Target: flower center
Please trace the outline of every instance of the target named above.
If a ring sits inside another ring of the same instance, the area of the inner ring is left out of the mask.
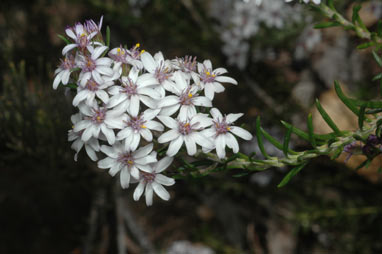
[[[92,71],[96,68],[96,64],[94,60],[89,57],[87,57],[85,61],[84,65],[82,69],[84,69],[82,70],[86,72],[90,72]]]
[[[154,181],[155,179],[156,174],[154,173],[141,172],[143,171],[139,172],[141,173],[141,177],[143,178],[146,183],[150,183]]]
[[[191,123],[185,122],[179,122],[178,125],[178,129],[179,133],[181,133],[183,135],[189,135],[193,130],[191,125],[189,124]]]
[[[144,52],[145,52],[145,50],[141,50],[139,49],[140,47],[140,43],[137,43],[135,46],[130,49],[130,56],[134,59],[139,59],[140,55]]]
[[[180,104],[183,105],[193,105],[193,100],[192,102],[193,96],[194,95],[190,92],[190,88],[188,88],[180,97]]]
[[[139,130],[147,128],[144,124],[146,121],[139,116],[137,117],[133,117],[129,120],[131,121],[126,122],[127,126],[131,127],[135,132],[138,132]]]
[[[188,73],[196,71],[196,57],[188,56],[184,56],[186,57],[179,59],[178,57],[177,59],[179,66],[180,69],[184,72]]]
[[[127,63],[126,58],[126,49],[122,48],[122,47],[121,45],[118,49],[117,47],[117,53],[115,54],[109,54],[111,58],[115,61],[125,63]]]
[[[127,78],[127,82],[122,82],[123,87],[121,92],[126,93],[130,99],[132,95],[136,95],[137,93],[137,85],[129,78]]]
[[[216,75],[211,72],[211,70],[206,69],[200,74],[201,78],[204,83],[211,83],[215,81]]]
[[[99,84],[95,81],[93,79],[89,79],[86,84],[86,89],[90,90],[91,91],[97,91],[99,86]]]
[[[160,67],[157,67],[154,74],[155,78],[160,82],[158,83],[162,83],[166,80],[169,79],[172,75],[171,70],[167,67],[164,66],[164,62],[162,61],[159,66]]]
[[[224,134],[231,130],[230,126],[227,124],[225,118],[222,118],[224,119],[220,122],[215,122],[214,120],[214,125],[217,135]]]
[[[83,49],[87,46],[89,42],[87,36],[87,35],[85,32],[81,34],[78,39],[78,43],[79,47]]]
[[[104,122],[106,115],[106,109],[104,108],[102,108],[98,110],[95,110],[94,115],[92,117],[92,121],[99,124]]]
[[[74,68],[75,67],[75,63],[74,58],[73,56],[68,56],[70,57],[65,57],[64,61],[61,60],[61,66],[59,66],[63,69],[68,70],[69,68],[69,70]]]
[[[126,166],[130,167],[134,165],[134,159],[131,153],[129,152],[127,153],[119,154],[118,158],[117,160],[122,163]]]

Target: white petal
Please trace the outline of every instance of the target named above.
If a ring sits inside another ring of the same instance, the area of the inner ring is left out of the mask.
[[[169,157],[167,156],[163,158],[154,165],[153,170],[154,172],[159,173],[163,171],[168,167],[170,166],[173,161],[174,158],[173,157]]]
[[[171,96],[167,96],[162,99],[161,100],[158,104],[158,107],[161,108],[176,105],[174,104],[179,104],[180,102],[179,97],[174,95],[169,95]]]
[[[134,192],[133,197],[135,201],[138,201],[141,196],[142,195],[145,188],[145,181],[141,180],[143,181],[140,181],[136,188]]]
[[[83,120],[79,122],[77,122],[74,126],[73,131],[76,132],[78,132],[89,127],[91,125],[91,121],[87,120]]]
[[[247,140],[251,140],[252,139],[252,135],[246,130],[240,127],[235,126],[231,126],[231,130],[230,131],[234,134],[242,138],[243,139]]]
[[[186,146],[188,155],[192,156],[195,155],[196,151],[197,151],[196,147],[196,143],[195,142],[190,136],[186,135],[185,137],[184,135],[184,139]]]
[[[226,152],[225,154],[225,149],[226,143],[224,135],[219,135],[216,139],[216,151],[219,158],[225,158]]]
[[[215,79],[216,81],[224,83],[230,83],[236,85],[238,84],[237,81],[232,78],[225,76],[217,76]]]
[[[112,76],[114,75],[114,71],[109,67],[108,67],[101,65],[102,66],[97,66],[95,70],[101,74],[104,75],[108,76]]]
[[[139,149],[133,153],[134,158],[141,158],[148,155],[152,150],[153,148],[153,144],[151,143]]]
[[[130,116],[136,117],[138,114],[140,106],[139,103],[140,103],[139,96],[135,95],[134,95],[130,97],[129,113],[132,115]]]
[[[97,164],[98,168],[104,169],[113,167],[116,163],[116,160],[113,158],[107,157],[99,161],[98,162]]]
[[[152,186],[155,192],[161,199],[166,200],[166,201],[170,199],[170,194],[168,192],[163,186],[156,182],[152,182]]]
[[[116,163],[110,168],[109,173],[110,175],[114,177],[120,170],[121,166],[121,165],[120,163]]]
[[[142,102],[143,103],[148,107],[154,109],[158,108],[157,107],[157,103],[156,100],[153,99],[147,96],[142,95],[141,94],[140,99]]]
[[[203,147],[203,148],[212,149],[214,148],[214,144],[211,139],[205,136],[201,133],[194,133],[193,136],[193,138],[197,144]]]
[[[74,98],[72,104],[72,105],[76,107],[81,101],[85,100],[89,93],[89,91],[87,90],[83,90],[79,92],[78,92]]]
[[[65,46],[62,51],[62,55],[66,55],[66,53],[73,49],[77,47],[77,45],[75,44],[69,44]]]
[[[234,153],[237,153],[239,151],[239,147],[238,143],[236,139],[232,134],[228,132],[228,133],[225,134],[226,138],[226,142],[228,147],[232,149]]]
[[[93,161],[97,161],[98,159],[98,158],[95,152],[89,145],[85,145],[85,148],[86,152],[91,160]]]
[[[71,28],[66,28],[68,29],[65,29],[66,34],[72,39],[75,40],[77,39],[76,35],[74,34]]]
[[[220,111],[216,108],[212,108],[210,111],[210,113],[215,121],[220,121],[218,122],[222,121],[223,117]]]
[[[205,95],[208,99],[212,101],[213,100],[215,91],[213,85],[211,83],[207,83],[205,86],[205,90],[204,88]]]
[[[69,70],[66,70],[62,72],[62,83],[65,85],[68,83],[70,75],[71,74]]]
[[[212,107],[212,103],[207,97],[203,96],[198,96],[196,97],[192,100],[193,104],[197,106]]]
[[[175,184],[175,180],[172,178],[170,178],[161,174],[157,174],[155,177],[155,181],[159,183],[160,184],[167,186],[170,186]]]
[[[138,89],[138,94],[141,95],[146,95],[154,99],[158,100],[162,98],[161,96],[155,89],[146,87],[144,88],[142,88]]]
[[[137,163],[136,166],[136,167],[142,171],[149,173],[153,172],[152,171],[152,170],[151,166],[150,166],[146,164],[141,164]]]
[[[157,66],[156,62],[152,56],[147,52],[145,52],[141,54],[141,60],[144,66],[144,67],[148,72],[153,73],[154,73]]]
[[[144,111],[143,114],[143,119],[146,121],[152,120],[155,116],[157,116],[160,111],[160,109],[148,109]]]
[[[151,206],[153,202],[153,189],[151,184],[147,184],[145,190],[145,196],[146,204],[147,206]]]
[[[174,129],[178,127],[178,125],[177,121],[172,118],[168,116],[157,116],[158,119],[165,125],[169,128],[172,129]]]
[[[188,85],[185,79],[181,73],[181,72],[178,71],[174,73],[173,77],[176,84],[176,86],[179,90],[184,91],[188,86]]]
[[[132,176],[136,179],[139,179],[139,172],[138,168],[134,165],[130,168],[130,172],[131,176]]]
[[[54,80],[53,85],[53,89],[54,89],[56,90],[61,81],[62,73],[63,72],[61,72],[57,74]]]
[[[115,141],[115,135],[113,130],[108,128],[105,124],[102,124],[101,127],[102,133],[106,136],[107,140],[110,145],[113,145]]]
[[[114,107],[119,104],[123,101],[127,99],[127,98],[126,94],[122,93],[120,93],[118,94],[113,96],[109,99],[107,107],[110,108]]]
[[[177,104],[172,106],[167,107],[163,107],[160,112],[160,116],[161,115],[169,116],[172,115],[179,109],[180,105],[181,104]]]
[[[106,49],[107,51],[107,46],[103,46],[99,47],[95,48],[95,49],[91,55],[91,58],[94,60],[98,58]]]
[[[109,157],[116,159],[118,156],[117,152],[115,151],[114,147],[106,146],[107,145],[102,145],[100,150],[104,153]]]
[[[92,137],[95,130],[95,126],[93,125],[91,125],[85,129],[81,137],[81,139],[85,142],[86,142]]]
[[[230,124],[234,122],[239,118],[245,114],[242,113],[238,113],[234,114],[229,114],[226,116],[226,120],[228,124]]]
[[[164,130],[164,126],[158,122],[156,121],[149,121],[145,123],[145,126],[149,129],[158,131],[162,132]]]
[[[166,143],[175,139],[179,137],[180,133],[179,135],[178,131],[174,130],[170,130],[164,133],[158,138],[158,142],[161,143]]]
[[[122,140],[132,135],[132,129],[129,127],[127,127],[118,132],[117,136],[117,140]]]
[[[149,142],[151,142],[153,138],[153,136],[150,130],[148,129],[142,129],[140,133],[145,140]]]
[[[130,179],[130,172],[129,174],[128,169],[129,168],[125,167],[121,170],[120,179],[121,185],[123,189],[125,189],[129,187]]]
[[[172,140],[170,144],[166,153],[168,157],[169,156],[172,157],[176,155],[181,147],[183,143],[183,138],[182,136],[178,136],[175,140]]]

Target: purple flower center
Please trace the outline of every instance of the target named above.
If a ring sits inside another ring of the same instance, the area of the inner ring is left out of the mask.
[[[183,57],[185,58],[177,58],[178,64],[180,69],[184,72],[188,73],[196,71],[196,57],[188,56]]]
[[[89,72],[93,71],[96,67],[96,63],[95,60],[94,60],[89,57],[88,56],[85,60],[85,61],[83,65],[82,70],[85,72]]]
[[[155,179],[156,174],[154,173],[141,172],[143,171],[139,172],[141,173],[141,177],[143,178],[146,183],[152,183]]]
[[[193,129],[192,127],[194,127],[188,122],[178,122],[178,130],[180,134],[185,135],[190,135],[188,134],[192,133]]]
[[[98,110],[94,110],[94,114],[91,119],[92,119],[92,121],[99,124],[104,122],[106,115],[106,108],[102,108]]]
[[[192,102],[193,96],[192,92],[191,94],[190,92],[190,88],[188,88],[182,95],[181,93],[180,100],[180,104],[183,105],[193,105],[193,100]]]
[[[91,91],[97,91],[99,87],[99,84],[95,81],[93,79],[89,79],[86,84],[86,89],[90,90]]]
[[[207,83],[211,83],[215,81],[216,76],[217,75],[212,72],[212,71],[208,69],[204,69],[204,70],[200,75],[202,82]]]
[[[215,122],[214,120],[214,125],[216,132],[217,136],[221,134],[224,134],[231,130],[230,124],[229,126],[226,122],[226,120],[224,117],[222,121],[217,121]]]
[[[141,53],[145,52],[144,51],[143,49],[142,51],[138,48],[140,48],[140,44],[138,42],[136,45],[129,50],[129,54],[131,57],[132,58],[136,60],[140,58]]]
[[[121,92],[126,93],[130,99],[132,95],[136,95],[137,93],[137,85],[129,78],[127,78],[127,82],[122,82],[123,87],[122,88]]]
[[[117,52],[118,53],[114,54],[109,53],[109,55],[114,61],[123,63],[127,63],[126,59],[126,55],[127,53],[126,49],[122,48],[122,47],[121,45],[118,49],[117,47]]]
[[[70,70],[74,68],[75,66],[75,64],[74,57],[71,55],[67,57],[66,56],[64,60],[61,60],[61,63],[60,68],[67,70]]]
[[[162,60],[160,64],[156,69],[154,74],[155,78],[160,82],[158,83],[162,83],[166,80],[169,79],[172,75],[171,70],[167,67],[164,66],[164,62]]]
[[[132,154],[130,153],[132,152],[126,152],[128,153],[119,154],[117,161],[120,162],[126,166],[130,167],[134,165],[134,159]]]
[[[77,42],[78,46],[82,49],[86,48],[88,45],[89,43],[88,36],[85,32],[83,33],[77,37]]]
[[[132,117],[127,123],[126,121],[127,126],[131,127],[135,132],[138,132],[139,130],[147,128],[144,124],[146,121],[139,116],[137,117]]]

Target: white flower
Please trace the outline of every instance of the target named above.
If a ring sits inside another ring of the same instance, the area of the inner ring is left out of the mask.
[[[95,161],[99,160],[95,152],[99,152],[100,148],[98,140],[99,139],[91,138],[86,142],[85,142],[81,139],[82,131],[76,133],[73,129],[68,131],[68,141],[74,141],[71,146],[72,149],[76,151],[76,153],[73,160],[77,161],[78,155],[78,154],[84,145],[85,146],[85,150],[91,160]],[[73,126],[77,123],[81,121],[83,117],[82,117],[81,113],[78,113],[71,116],[71,119]]]
[[[92,46],[90,44],[91,41],[94,36],[98,33],[97,31],[93,31],[93,32],[89,34],[85,27],[82,24],[78,23],[73,27],[70,27],[65,30],[66,34],[72,39],[73,39],[75,43],[66,45],[63,49],[62,52],[63,55],[66,55],[66,53],[73,49],[78,47],[79,49],[83,50],[87,49],[90,51],[92,50]]]
[[[142,70],[143,68],[143,64],[141,60],[141,54],[145,52],[144,50],[140,50],[140,45],[138,42],[136,45],[128,50],[127,51],[127,56],[126,58],[127,62],[137,69]]]
[[[73,106],[78,106],[80,102],[85,101],[85,103],[89,106],[93,105],[96,101],[95,102],[95,97],[99,98],[104,104],[107,104],[109,99],[109,95],[107,93],[104,89],[108,88],[109,86],[113,85],[113,82],[109,81],[104,81],[104,82],[100,84],[96,82],[93,78],[91,78],[86,82],[85,87],[78,86],[77,90],[79,91],[77,93],[73,100]]]
[[[196,154],[197,149],[196,144],[200,145],[202,148],[211,149],[214,147],[212,141],[201,133],[199,131],[207,127],[212,125],[212,119],[205,114],[198,113],[189,119],[184,121],[177,119],[176,120],[168,116],[157,116],[158,119],[171,130],[164,133],[158,138],[158,143],[165,143],[170,142],[170,144],[167,151],[167,155],[171,157],[176,155],[183,143],[185,143],[188,155],[192,156]]]
[[[118,112],[114,112],[109,110],[105,107],[99,107],[96,103],[91,107],[85,104],[80,104],[79,107],[81,113],[85,115],[85,119],[75,124],[73,131],[78,132],[83,131],[81,138],[86,143],[91,137],[98,138],[101,131],[104,134],[107,140],[110,145],[114,144],[115,140],[115,136],[113,128],[120,128],[122,124],[121,116]]]
[[[204,87],[205,95],[208,99],[213,100],[214,96],[214,93],[220,93],[224,91],[225,89],[222,85],[221,83],[231,83],[235,85],[237,85],[237,81],[232,78],[225,76],[219,76],[228,72],[225,68],[218,68],[214,70],[212,68],[212,64],[210,60],[206,60],[202,63],[204,64],[198,63],[198,71],[200,76],[200,80],[195,80],[195,83],[199,84],[199,82]]]
[[[159,99],[159,94],[152,88],[149,87],[156,83],[156,80],[149,74],[143,74],[139,76],[139,70],[134,68],[131,69],[128,77],[122,77],[121,82],[122,82],[121,86],[113,86],[109,88],[109,93],[114,96],[110,98],[108,105],[109,108],[116,107],[117,105],[116,111],[120,111],[123,113],[127,111],[131,116],[137,116],[140,108],[140,101],[150,108],[153,108],[157,107],[155,99]]]
[[[73,70],[76,66],[76,64],[73,55],[68,55],[63,59],[65,60],[61,60],[61,64],[58,69],[55,70],[55,74],[56,76],[53,83],[53,89],[57,89],[57,88],[61,81],[65,86],[68,83],[70,75]]]
[[[213,118],[213,124],[211,128],[202,131],[202,134],[211,139],[215,141],[214,142],[217,154],[219,158],[225,158],[226,155],[225,151],[225,147],[227,146],[232,149],[235,154],[239,151],[239,146],[237,141],[235,137],[230,133],[232,133],[246,140],[251,140],[252,136],[249,132],[240,127],[230,125],[243,115],[242,113],[234,114],[229,114],[223,117],[219,110],[213,107],[210,112]]]
[[[183,121],[191,117],[197,113],[195,106],[213,107],[210,100],[204,96],[199,96],[198,91],[198,86],[189,86],[189,78],[188,80],[182,75],[180,71],[174,72],[174,79],[176,83],[174,87],[174,93],[177,95],[170,95],[163,98],[161,100],[158,104],[158,107],[162,108],[160,115],[171,115],[177,111],[180,107],[178,118]]]
[[[156,121],[152,120],[155,116],[159,113],[160,109],[152,110],[154,109],[147,109],[141,114],[135,117],[131,117],[126,114],[123,117],[124,126],[122,130],[117,134],[117,140],[125,140],[126,149],[134,150],[138,147],[140,140],[141,136],[147,141],[151,143],[153,136],[150,130],[163,131],[165,127],[160,123]]]
[[[151,172],[140,172],[139,184],[137,186],[134,192],[133,197],[135,201],[138,201],[142,194],[145,192],[146,204],[147,206],[151,206],[153,201],[153,191],[162,199],[166,201],[170,199],[170,195],[167,190],[161,185],[170,186],[175,184],[175,180],[164,175],[159,173],[164,171],[173,161],[173,157],[165,157],[152,165]]]
[[[171,79],[172,75],[173,75],[171,62],[164,59],[163,54],[160,52],[156,53],[153,58],[148,52],[141,53],[141,60],[145,69],[157,80],[157,84],[160,84],[156,88],[160,94],[162,98],[165,96],[165,90],[170,91],[168,92],[173,92],[173,86],[175,85]]]
[[[128,188],[130,181],[131,176],[138,180],[140,175],[139,170],[150,173],[152,172],[152,170],[148,163],[153,163],[157,161],[155,152],[151,153],[153,148],[153,144],[147,145],[135,151],[130,150],[125,148],[123,144],[117,141],[112,147],[103,145],[100,150],[108,156],[108,157],[98,162],[98,167],[102,169],[110,168],[109,173],[110,175],[114,176],[120,171],[120,180],[122,188]]]
[[[99,84],[103,83],[103,79],[102,79],[101,75],[112,76],[114,75],[113,69],[111,68],[111,64],[113,63],[112,59],[107,57],[103,57],[99,58],[106,49],[109,49],[105,46],[96,47],[92,52],[90,56],[79,55],[78,60],[78,65],[82,70],[79,77],[79,81],[80,81],[82,86],[85,86],[86,82],[91,78],[93,78]]]
[[[181,71],[180,73],[188,80],[192,78],[194,79],[197,77],[198,73],[196,72],[197,70],[197,64],[196,57],[188,56],[183,57],[185,58],[177,58],[171,61],[172,64],[174,69],[176,70],[180,70]]]

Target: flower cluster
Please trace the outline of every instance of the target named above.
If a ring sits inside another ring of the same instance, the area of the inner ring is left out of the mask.
[[[194,156],[198,151],[206,153],[216,150],[217,156],[222,159],[226,157],[226,146],[236,153],[240,150],[235,135],[246,140],[252,139],[252,135],[242,128],[232,125],[242,114],[232,114],[224,115],[212,104],[215,94],[225,91],[223,84],[238,84],[235,80],[225,75],[228,71],[223,68],[213,68],[210,59],[199,63],[195,57],[188,56],[169,60],[160,52],[153,55],[140,49],[139,43],[130,48],[119,47],[109,50],[101,34],[102,18],[99,24],[90,21],[67,28],[65,32],[70,41],[62,51],[64,57],[56,73],[52,88],[56,89],[59,84],[76,84],[76,93],[71,103],[80,111],[71,117],[73,128],[69,132],[69,141],[73,141],[72,148],[76,151],[75,160],[83,146],[92,161],[98,161],[98,168],[109,169],[109,173],[113,176],[119,173],[122,188],[128,188],[130,183],[138,183],[134,193],[134,199],[138,200],[144,192],[147,205],[152,205],[153,191],[164,200],[168,200],[170,196],[163,186],[173,185],[175,180],[161,173],[172,163],[174,157],[184,145],[187,155]],[[156,150],[167,146],[166,156],[159,159]],[[103,159],[97,160],[100,153],[106,155]]]

